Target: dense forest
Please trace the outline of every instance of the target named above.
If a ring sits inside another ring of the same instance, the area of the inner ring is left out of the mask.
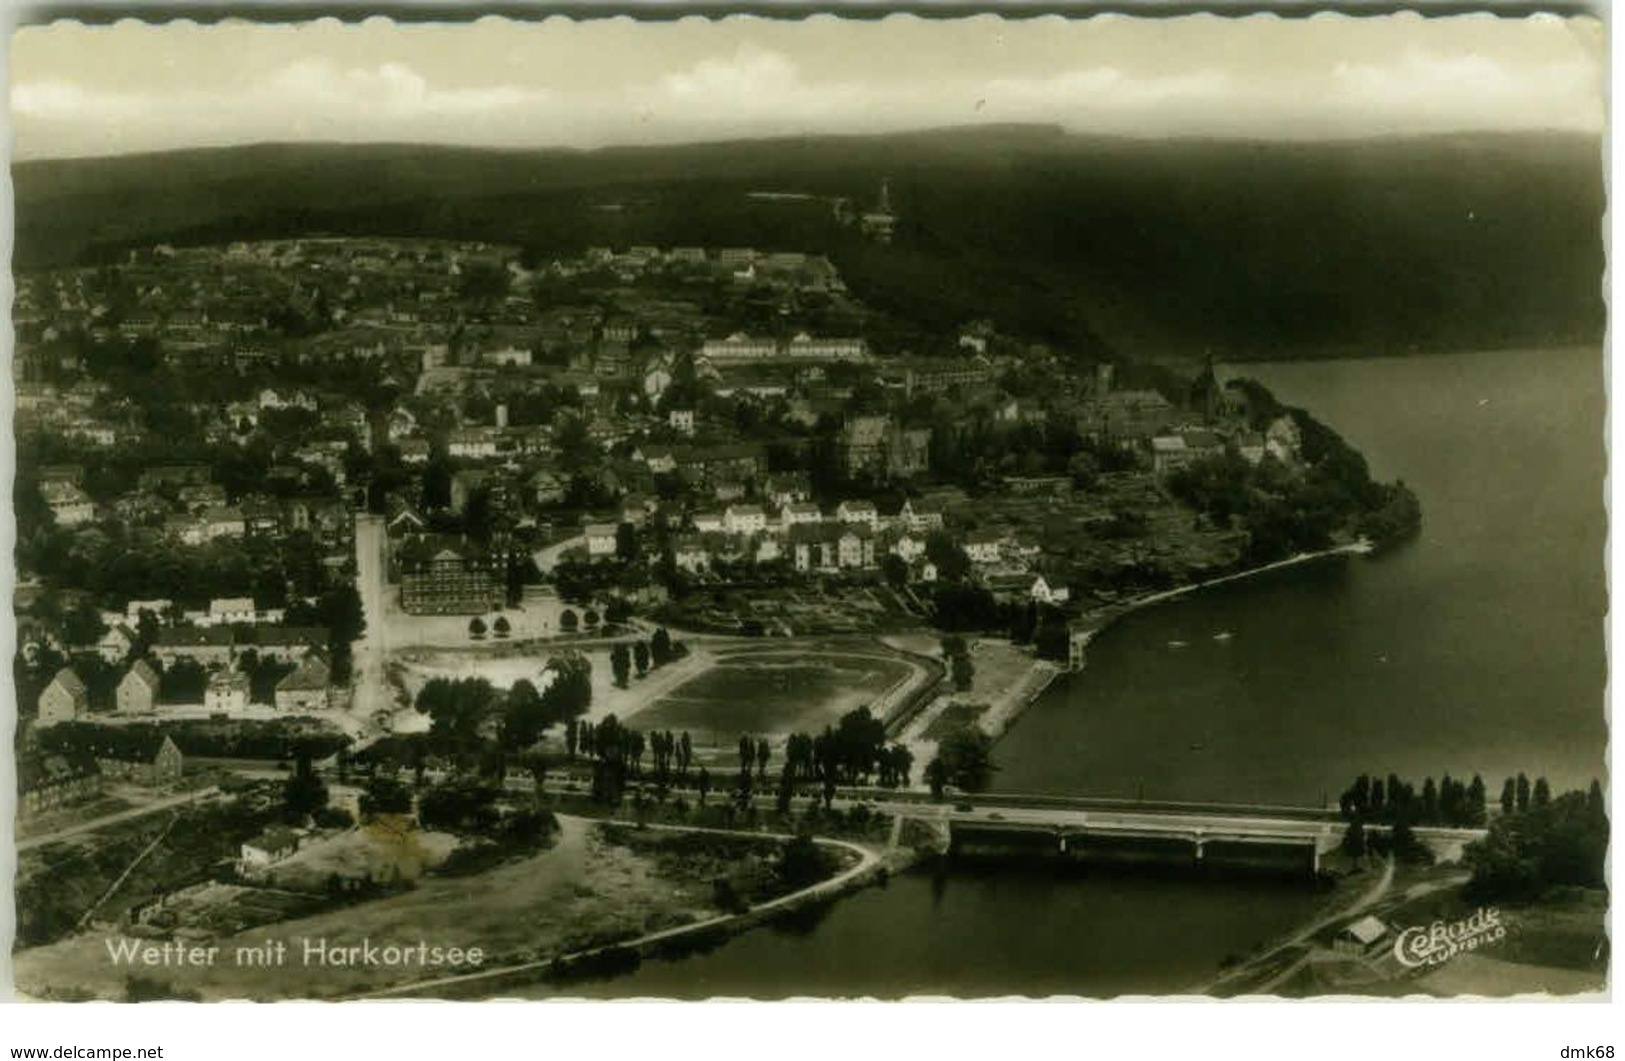
[[[641,243],[805,249],[832,255],[857,296],[884,312],[940,330],[980,317],[1081,355],[1176,361],[1210,350],[1222,360],[1376,354],[1598,340],[1603,330],[1603,190],[1596,138],[1550,135],[1477,135],[1316,144],[1102,139],[1036,126],[950,130],[890,136],[809,138],[597,151],[505,151],[416,146],[273,145],[16,165],[17,263],[21,270],[105,260],[152,242],[197,243],[318,233],[438,236],[517,244],[542,253]],[[833,198],[868,209],[887,177],[899,227],[891,246],[868,243],[835,221]],[[748,199],[757,189],[804,193],[801,200]]]

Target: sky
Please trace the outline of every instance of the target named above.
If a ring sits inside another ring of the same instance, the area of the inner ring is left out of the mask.
[[[418,142],[507,147],[593,147],[828,133],[871,133],[985,123],[1044,122],[1086,133],[1132,136],[1321,139],[1489,130],[1602,131],[1605,119],[1605,33],[1596,19],[1318,15],[1308,19],[1188,17],[1155,20],[1105,14],[1091,18],[922,20],[908,15],[855,23],[826,15],[798,22],[742,18],[641,23],[626,19],[516,23],[492,18],[458,25],[397,25],[383,19],[267,27],[249,23],[85,26],[67,23],[18,30],[9,54],[13,157],[22,160],[275,141]]]

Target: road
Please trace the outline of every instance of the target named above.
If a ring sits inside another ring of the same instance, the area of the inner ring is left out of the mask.
[[[214,799],[221,795],[219,788],[211,787],[193,792],[183,793],[45,834],[19,839],[16,845],[18,852],[96,831],[121,822],[132,820],[185,804]]]
[[[385,675],[384,665],[388,652],[389,629],[386,615],[385,528],[381,518],[370,514],[359,514],[355,521],[356,581],[366,620],[363,636],[354,647],[355,684],[352,711],[370,725],[379,712],[390,712],[394,707]]]
[[[538,570],[545,574],[550,573],[559,561],[563,553],[576,548],[586,550],[586,539],[584,535],[578,535],[539,549],[532,555]]]

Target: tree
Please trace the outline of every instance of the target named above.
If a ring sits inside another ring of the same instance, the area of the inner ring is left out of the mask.
[[[1521,813],[1528,810],[1530,801],[1530,783],[1526,775],[1520,771],[1516,779],[1516,810]]]
[[[487,625],[481,617],[476,616],[470,620],[468,626],[469,633],[472,639],[483,639],[487,632]]]
[[[1572,791],[1517,815],[1503,815],[1491,824],[1484,840],[1467,845],[1464,859],[1474,872],[1463,893],[1476,902],[1526,902],[1536,900],[1551,887],[1578,887],[1600,889],[1607,886],[1606,861],[1609,836],[1606,816],[1599,816],[1588,793]]]
[[[495,620],[492,627],[494,633],[496,637],[505,639],[510,636],[511,630],[511,625],[508,619],[504,616],[498,616]]]
[[[580,724],[576,718],[567,719],[565,733],[567,754],[569,759],[573,761],[576,757],[580,732]]]
[[[952,733],[939,744],[938,759],[942,764],[947,782],[969,791],[979,791],[986,786],[995,768],[991,758],[992,741],[986,733],[975,727],[964,727]]]
[[[551,680],[542,695],[544,706],[544,716],[549,724],[567,721],[585,714],[590,707],[592,699],[591,662],[581,653],[571,651],[549,658],[545,671],[551,673]]]
[[[310,751],[302,751],[297,754],[295,771],[283,785],[283,818],[291,824],[300,824],[327,806],[329,790],[313,770]]]
[[[1482,826],[1487,818],[1487,796],[1485,784],[1480,775],[1475,774],[1467,789],[1465,811],[1463,824],[1470,826]]]
[[[697,781],[697,785],[699,796],[699,803],[702,807],[705,805],[707,797],[711,789],[711,781],[708,769],[702,766],[698,772]]]
[[[62,633],[64,641],[71,646],[95,645],[108,629],[99,612],[89,600],[82,599],[62,616]]]
[[[1504,783],[1500,799],[1501,810],[1504,815],[1510,815],[1516,809],[1516,791],[1515,780],[1509,776]]]
[[[669,634],[663,626],[656,629],[651,639],[650,646],[651,657],[654,667],[663,666],[672,659],[672,642]]]
[[[947,782],[947,770],[941,758],[939,757],[931,760],[926,769],[926,779],[931,791],[932,799],[939,802],[943,799]]]
[[[650,664],[650,650],[647,642],[639,640],[633,644],[633,660],[637,675],[640,679],[648,672]]]
[[[628,563],[635,562],[639,557],[638,538],[635,526],[627,521],[617,524],[615,537],[617,558]]]
[[[502,744],[507,750],[518,751],[534,745],[550,722],[545,702],[534,684],[527,679],[520,678],[510,689],[505,699],[502,732]]]
[[[1341,842],[1341,850],[1359,864],[1368,851],[1367,839],[1363,822],[1357,816],[1347,827]]]
[[[775,810],[782,816],[787,816],[791,810],[791,804],[794,788],[790,765],[787,763],[781,772],[775,799]]]
[[[631,668],[631,654],[626,644],[618,641],[611,650],[611,666],[613,678],[615,685],[623,689],[627,687]]]
[[[559,623],[561,631],[565,633],[572,633],[576,632],[579,626],[579,618],[576,612],[567,608],[560,615]]]
[[[901,590],[906,587],[909,574],[907,562],[894,553],[889,553],[882,559],[881,566],[883,576],[888,585],[897,590]]]
[[[390,777],[379,775],[370,779],[357,804],[364,819],[382,814],[406,814],[411,812],[413,800],[411,792],[403,783]]]
[[[975,672],[975,666],[969,656],[964,654],[953,657],[951,664],[952,679],[957,690],[964,691],[971,689]]]
[[[1538,808],[1543,808],[1549,805],[1552,799],[1551,790],[1546,778],[1542,776],[1535,781],[1533,792],[1533,805]]]
[[[749,735],[743,735],[739,738],[738,747],[738,754],[742,771],[748,773],[753,765],[755,757],[755,743]]]
[[[420,797],[418,803],[419,819],[424,828],[463,832],[478,832],[488,830],[497,823],[498,815],[495,805],[498,791],[490,785],[464,779],[457,779],[431,788]]]
[[[765,782],[767,775],[767,768],[771,755],[771,746],[765,737],[758,740],[755,752],[755,759],[759,778]]]

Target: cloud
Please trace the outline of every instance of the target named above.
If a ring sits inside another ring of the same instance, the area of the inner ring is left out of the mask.
[[[174,80],[175,63],[154,59],[154,75],[135,88],[108,87],[77,59],[17,80],[10,95],[18,157],[42,157],[275,140],[421,141],[500,146],[596,146],[771,135],[881,132],[972,122],[1046,122],[1085,132],[1158,136],[1205,135],[1309,138],[1470,129],[1562,128],[1600,131],[1604,121],[1601,60],[1560,30],[1541,24],[1539,50],[1473,48],[1457,40],[1434,48],[1357,49],[1342,35],[1329,47],[1284,58],[1187,49],[1184,60],[1160,50],[1070,57],[1073,65],[1001,74],[972,60],[935,69],[915,62],[909,74],[856,61],[845,66],[749,41],[712,54],[690,53],[679,68],[648,62],[633,76],[591,69],[569,80],[528,51],[472,56],[453,83],[424,71],[441,69],[426,59],[411,63],[399,47],[378,48],[374,62],[341,62],[330,56],[305,55],[251,75],[232,72],[224,84]]]
[[[660,80],[661,89],[672,99],[690,101],[710,97],[736,103],[771,97],[784,97],[803,91],[796,65],[781,53],[746,45],[739,48],[732,56],[703,59],[688,70],[667,75]]]

